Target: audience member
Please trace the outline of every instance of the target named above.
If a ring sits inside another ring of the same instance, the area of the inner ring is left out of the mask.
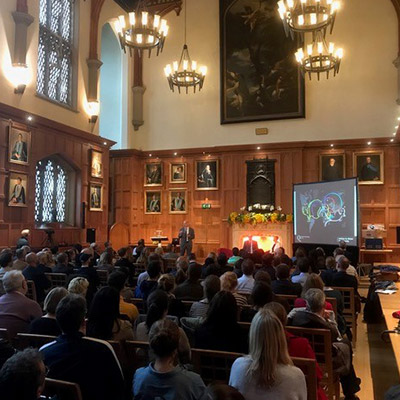
[[[325,269],[321,271],[320,275],[325,284],[325,285],[330,286],[332,285],[332,279],[336,272],[336,261],[334,257],[330,256],[325,259]]]
[[[197,301],[203,298],[203,288],[199,282],[201,275],[201,268],[195,264],[191,264],[188,269],[188,276],[186,280],[181,284],[177,286],[174,292],[176,298],[182,300]]]
[[[175,253],[173,244],[170,243],[166,246],[166,250],[164,254],[163,255],[163,259],[168,260],[176,260],[179,256],[179,254],[177,253]]]
[[[171,274],[162,274],[158,280],[158,284],[157,289],[162,290],[166,292],[169,298],[169,305],[168,309],[169,315],[175,316],[179,319],[185,316],[185,307],[181,300],[177,299],[175,296],[174,291],[176,287],[175,282],[175,277]]]
[[[133,280],[135,272],[135,267],[131,261],[129,260],[129,256],[128,247],[123,247],[118,250],[118,254],[120,258],[120,259],[116,261],[115,266],[120,268],[123,272],[125,272],[128,277],[128,281],[130,286],[134,287],[134,282]]]
[[[38,318],[31,322],[29,329],[29,333],[34,334],[55,336],[59,336],[61,332],[56,320],[56,309],[59,303],[64,297],[68,295],[68,291],[63,287],[55,287],[48,293],[44,301],[44,311],[46,314],[42,317]]]
[[[50,251],[45,251],[43,248],[43,250],[39,252],[36,254],[37,258],[37,270],[38,270],[43,273],[52,273],[54,265],[55,265],[53,261],[53,257]]]
[[[221,289],[221,282],[219,278],[214,275],[210,275],[203,281],[204,297],[202,300],[193,303],[191,307],[189,312],[189,316],[193,318],[205,318],[210,304],[213,298]]]
[[[226,254],[224,253],[220,253],[217,257],[217,262],[219,270],[219,276],[223,275],[226,272],[233,271],[233,267],[226,265],[228,264],[228,260]]]
[[[119,292],[115,289],[111,287],[103,287],[95,294],[88,314],[87,327],[87,335],[98,339],[119,341],[132,340],[134,337],[131,323],[129,321],[121,319],[120,310],[120,299]]]
[[[82,296],[70,294],[62,299],[56,309],[56,319],[63,333],[54,342],[44,345],[40,350],[44,357],[44,362],[49,369],[48,378],[63,380],[79,384],[84,400],[122,400],[124,391],[124,381],[120,365],[111,346],[105,341],[84,336],[86,327],[85,325],[86,303]]]
[[[115,271],[110,274],[108,278],[108,285],[116,290],[119,294],[119,313],[122,315],[126,315],[132,323],[138,318],[139,312],[136,305],[124,301],[123,297],[121,294],[125,287],[126,279],[127,281],[127,276],[121,271]]]
[[[0,371],[0,389],[1,397],[6,400],[35,400],[39,399],[44,389],[46,372],[42,357],[38,351],[31,348],[26,349],[17,353],[6,361]]]
[[[0,274],[3,274],[11,270],[13,265],[13,260],[12,253],[6,252],[1,254],[0,255]]]
[[[149,332],[153,324],[157,321],[166,319],[168,312],[169,299],[166,292],[159,290],[154,290],[147,299],[147,309],[148,309],[145,321],[138,324],[136,329],[135,340],[144,341],[149,341]],[[185,364],[190,362],[191,354],[188,338],[182,328],[178,328],[180,333],[179,338],[178,352],[180,363]]]
[[[89,307],[94,296],[97,291],[97,289],[100,284],[100,280],[98,275],[94,267],[89,264],[93,256],[84,253],[80,255],[81,267],[77,270],[76,275],[82,277],[86,278],[89,284],[86,294],[86,300]]]
[[[287,338],[288,352],[290,357],[294,357],[310,359],[316,360],[315,354],[307,338],[301,337],[296,336],[286,330],[285,330],[286,340]],[[271,302],[266,305],[265,308],[273,312],[278,318],[282,324],[284,330],[287,324],[287,314],[285,308],[280,304],[276,302]],[[317,361],[316,362],[317,388],[317,392],[318,400],[328,400],[328,399],[321,385],[321,381],[323,377],[322,371]]]
[[[238,315],[236,301],[232,293],[224,291],[219,291],[214,297],[211,302],[204,322],[195,330],[195,347],[205,349],[238,352],[245,352],[247,348],[247,341],[246,336],[237,322]]]
[[[360,379],[357,378],[352,363],[352,356],[351,343],[341,337],[335,320],[331,313],[326,312],[325,306],[326,300],[325,294],[319,289],[309,289],[305,295],[305,299],[307,303],[307,310],[298,310],[294,309],[288,316],[288,322],[290,325],[308,328],[323,329],[327,329],[331,331],[331,336],[333,345],[333,352],[337,355],[333,363],[339,368],[344,368],[350,364],[349,370],[345,373],[341,372],[340,379],[343,392],[345,396],[345,400],[353,400],[357,399],[356,393],[360,390]],[[341,347],[343,350],[339,352]]]
[[[242,264],[244,260],[244,258],[241,258],[235,263],[233,271],[237,276],[239,278],[243,276],[242,268]]]
[[[38,269],[38,259],[35,253],[30,252],[26,257],[26,261],[28,265],[22,272],[26,280],[30,280],[34,282],[37,296],[37,300],[40,304],[44,300],[45,296],[45,290],[51,287],[51,283],[47,278],[42,270]]]
[[[137,246],[135,247],[133,251],[133,255],[138,258],[145,247],[145,241],[144,239],[140,239],[138,242]]]
[[[148,279],[144,280],[140,285],[139,290],[135,292],[135,296],[142,298],[146,301],[151,292],[155,290],[157,287],[161,271],[161,266],[160,261],[150,261],[147,267]]]
[[[22,248],[24,246],[29,246],[29,240],[28,240],[30,233],[29,229],[25,229],[21,231],[21,237],[17,240],[16,247],[18,249]]]
[[[269,285],[271,286],[272,281],[271,280],[270,274],[267,272],[262,270],[258,270],[255,274],[254,277],[255,283],[259,281],[261,281],[265,282]]]
[[[275,255],[279,257],[281,261],[281,263],[288,265],[290,268],[293,264],[293,262],[292,260],[286,253],[284,248],[283,247],[279,247],[275,253]]]
[[[246,399],[257,400],[271,399],[288,400],[307,400],[307,391],[305,377],[301,370],[293,366],[293,363],[288,352],[286,337],[282,324],[273,312],[264,308],[256,314],[251,324],[249,336],[249,355],[236,359],[232,366],[229,382],[230,385],[238,389]]]
[[[243,306],[248,306],[247,298],[237,292],[238,282],[237,275],[233,272],[226,272],[220,277],[221,285],[221,290],[231,292],[235,298],[237,305],[240,310]]]
[[[24,333],[28,331],[31,321],[42,316],[42,311],[39,305],[34,301],[25,296],[28,290],[26,280],[21,272],[12,270],[6,273],[3,278],[2,281],[5,294],[0,297],[0,328],[6,328],[10,337],[13,338],[19,333]]]
[[[276,274],[274,266],[273,268],[274,255],[270,253],[265,253],[262,258],[262,265],[261,269],[266,272],[268,272],[271,278],[271,281],[274,281],[276,278]]]
[[[56,258],[56,260],[57,264],[55,266],[52,271],[54,273],[63,273],[69,275],[73,274],[73,267],[68,262],[68,257],[67,253],[59,253]]]
[[[12,269],[17,270],[23,271],[23,270],[27,265],[28,264],[24,261],[25,259],[26,253],[24,249],[22,248],[16,250],[16,258],[13,263],[12,268]]]
[[[291,279],[292,283],[298,283],[302,285],[303,286],[306,280],[309,275],[310,265],[309,259],[305,257],[301,257],[303,258],[298,259],[296,265],[299,272],[299,274],[297,275],[292,275]]]
[[[243,261],[241,268],[242,268],[243,276],[238,279],[238,292],[249,293],[253,292],[252,291],[254,286],[254,282],[255,282],[253,277],[254,269],[254,262],[249,258],[248,258]]]
[[[228,259],[228,264],[233,265],[239,260],[243,258],[239,255],[239,249],[236,247],[235,246],[232,250],[233,255]]]
[[[246,322],[251,322],[258,311],[268,303],[274,301],[275,298],[270,285],[265,282],[259,281],[254,286],[250,297],[251,301],[252,307],[243,309],[241,313],[241,321]]]
[[[205,386],[200,376],[181,367],[177,366],[176,362],[180,339],[180,331],[176,324],[169,320],[163,319],[153,323],[149,333],[149,341],[150,347],[155,357],[155,361],[151,363],[148,367],[138,369],[135,374],[133,381],[133,394],[136,399],[154,399],[158,398],[166,400],[184,399],[187,400],[199,400],[203,398]]]
[[[100,256],[97,265],[97,269],[100,270],[105,270],[110,273],[113,272],[114,268],[113,264],[113,255],[109,252],[108,251],[104,251]]]
[[[83,277],[75,277],[69,282],[68,287],[68,292],[71,294],[75,294],[80,295],[85,298],[86,298],[87,291],[89,286],[89,283],[87,279]]]
[[[97,243],[94,242],[90,244],[90,247],[93,251],[93,257],[94,265],[97,265],[100,257],[99,251],[99,247],[98,247]]]
[[[337,271],[334,275],[332,279],[332,286],[337,287],[343,287],[354,288],[355,294],[359,297],[358,290],[358,282],[355,276],[347,274],[347,269],[349,268],[350,264],[349,260],[345,257],[341,257],[337,265]]]

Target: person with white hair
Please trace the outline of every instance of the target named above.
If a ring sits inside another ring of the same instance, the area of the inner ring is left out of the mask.
[[[16,245],[17,249],[21,248],[24,246],[29,246],[29,243],[28,238],[30,234],[30,233],[29,229],[25,229],[21,231],[21,236],[17,241]]]
[[[42,316],[42,311],[38,303],[26,297],[27,290],[27,283],[21,271],[12,270],[6,273],[5,274],[2,281],[6,294],[0,297],[0,328],[6,328],[11,338],[15,337],[18,332],[28,332],[29,326],[31,321]]]

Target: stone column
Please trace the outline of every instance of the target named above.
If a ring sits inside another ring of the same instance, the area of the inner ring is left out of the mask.
[[[29,26],[35,19],[29,14],[26,12],[16,11],[12,13],[12,15],[15,22],[15,35],[14,52],[12,61],[13,65],[26,65],[27,41],[27,30]]]
[[[90,101],[98,101],[98,72],[103,63],[100,60],[96,59],[88,59],[87,62],[88,67],[89,71],[88,78],[88,87],[87,100]]]
[[[146,89],[144,86],[134,86],[133,88],[132,86],[133,96],[133,117],[132,122],[135,131],[138,131],[140,126],[144,125],[143,112],[143,99],[144,93]]]

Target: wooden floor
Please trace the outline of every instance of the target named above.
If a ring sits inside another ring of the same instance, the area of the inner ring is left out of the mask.
[[[363,312],[359,314],[357,344],[354,350],[354,358],[353,362],[357,375],[362,381],[361,386],[361,390],[358,394],[361,400],[383,400],[385,392],[392,386],[400,383],[399,376],[391,344],[387,344],[382,341],[380,337],[382,331],[387,329],[385,323],[379,324],[367,324],[362,322]],[[363,296],[367,296],[367,288],[361,288],[359,293]],[[387,327],[391,329],[397,324],[395,320],[393,326]]]

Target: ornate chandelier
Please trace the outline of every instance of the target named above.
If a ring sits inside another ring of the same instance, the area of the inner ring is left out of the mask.
[[[157,15],[150,14],[146,9],[144,0],[140,0],[136,8],[135,12],[129,12],[128,22],[124,15],[119,16],[114,25],[120,40],[121,47],[126,53],[126,48],[128,48],[131,56],[133,48],[139,51],[139,56],[141,56],[142,51],[148,50],[150,58],[152,49],[157,49],[157,57],[161,51],[162,52],[165,40],[169,30],[169,27],[166,20]]]
[[[280,0],[278,3],[278,10],[284,25],[286,35],[290,34],[293,38],[294,33],[299,33],[303,35],[308,32],[312,32],[323,31],[325,35],[327,29],[330,25],[330,33],[332,33],[337,12],[340,8],[340,0]]]
[[[185,1],[185,11],[184,34],[184,44],[179,63],[178,61],[174,61],[171,68],[171,64],[166,65],[164,71],[168,81],[170,89],[174,92],[174,87],[178,87],[178,92],[181,93],[181,87],[185,90],[187,95],[189,87],[193,87],[194,94],[198,86],[199,91],[202,89],[207,71],[207,67],[205,66],[198,67],[197,62],[191,60],[187,44],[186,45],[187,27],[187,9],[186,0]]]
[[[317,33],[317,41],[307,45],[305,51],[301,48],[299,48],[295,55],[296,59],[300,66],[303,74],[308,74],[310,79],[313,73],[317,74],[317,79],[320,80],[320,74],[326,72],[328,79],[330,71],[333,71],[334,77],[339,72],[340,64],[343,57],[343,49],[341,48],[335,49],[334,43],[327,44],[321,32]]]

